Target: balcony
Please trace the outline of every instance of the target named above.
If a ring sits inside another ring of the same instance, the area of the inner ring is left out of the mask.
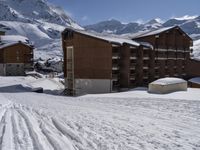
[[[150,77],[146,76],[143,76],[143,79],[148,79]]]
[[[157,55],[157,57],[162,58],[166,58],[167,56],[168,55],[164,52],[158,52]]]
[[[185,57],[184,53],[177,53],[177,58],[179,59],[180,58],[184,59],[184,55]]]
[[[135,80],[136,78],[136,74],[130,74],[130,78],[129,76],[130,80]]]
[[[134,56],[130,56],[131,61],[132,60],[136,60],[138,58]]]
[[[130,51],[130,56],[136,57],[137,56],[137,52],[135,51]]]
[[[120,59],[120,54],[118,53],[113,53],[112,55],[112,59]]]
[[[146,70],[150,68],[147,66],[143,66],[143,70]]]
[[[113,64],[112,66],[112,70],[119,70],[120,68],[118,64]]]
[[[143,57],[149,57],[149,52],[144,52],[143,55]]]
[[[113,72],[112,76],[112,80],[118,81],[119,79],[119,74],[114,74]]]

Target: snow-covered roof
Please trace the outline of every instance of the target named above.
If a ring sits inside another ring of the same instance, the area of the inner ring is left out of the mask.
[[[0,36],[0,41],[3,43],[8,43],[12,42],[10,43],[14,42],[18,42],[29,43],[29,42],[28,38],[27,38],[23,36],[17,35],[3,35],[5,36]]]
[[[162,78],[155,81],[150,84],[164,85],[168,85],[172,84],[183,83],[188,82],[184,80],[183,79],[170,77],[165,77],[167,78]]]
[[[28,46],[32,46],[33,45],[29,42],[28,38],[24,37],[25,36],[15,35],[2,35],[4,36],[0,36],[0,47],[1,49],[7,47],[15,45],[20,43]]]
[[[190,78],[189,82],[196,83],[196,84],[200,84],[200,77],[196,77],[191,79]]]
[[[111,43],[119,44],[121,45],[125,44],[129,44],[133,46],[138,46],[142,45],[138,42],[132,40],[128,38],[124,38],[119,36],[113,35],[103,34],[90,31],[80,30],[68,28],[67,29],[73,30],[75,32],[79,33],[92,37],[107,41]]]
[[[138,35],[137,33],[135,36],[133,34],[132,38],[134,39],[135,38],[144,37],[152,35],[160,34],[161,33],[169,30],[175,28],[175,26],[171,27],[166,27],[151,31],[144,32]]]
[[[20,43],[20,42],[12,42],[10,43],[6,43],[4,44],[0,43],[0,49],[1,49],[15,45]],[[30,47],[30,45],[26,44],[21,42],[21,45],[22,44],[23,44]]]
[[[159,34],[175,28],[178,29],[180,30],[178,31],[180,31],[184,34],[191,40],[193,39],[188,35],[178,26],[172,26],[170,27],[165,27],[157,29],[152,31],[142,32],[137,34],[133,34],[131,37],[131,39],[136,39],[141,37],[145,37],[153,35],[158,35]]]

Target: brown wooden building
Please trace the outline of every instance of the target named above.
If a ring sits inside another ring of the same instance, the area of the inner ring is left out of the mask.
[[[191,50],[191,48],[193,45],[193,41],[180,27],[176,26],[174,27],[163,28],[155,31],[148,32],[132,38],[134,40],[142,42],[147,42],[153,45],[154,49],[151,51],[149,51],[150,60],[148,65],[149,65],[150,70],[149,71],[149,80],[151,81],[159,78],[166,77],[175,77],[186,78],[187,76],[187,67],[189,62]]]
[[[114,37],[78,30],[70,29],[68,28],[64,30],[62,34],[64,58],[64,73],[66,81],[66,87],[68,94],[98,93],[104,93],[123,90],[138,86],[144,86],[156,79],[167,76],[184,77],[186,74],[185,67],[190,54],[190,47],[192,44],[192,39],[178,27],[174,27],[170,28],[166,28],[146,33],[131,39],[118,37],[114,36]]]
[[[70,94],[95,93],[105,93],[110,92],[117,91],[121,89],[132,87],[143,84],[143,78],[142,73],[143,71],[141,58],[143,57],[142,51],[145,49],[147,50],[152,48],[141,44],[130,39],[126,39],[117,37],[104,36],[100,34],[89,33],[85,31],[79,30],[66,29],[62,34],[63,41],[64,61],[64,73],[66,80],[66,86]]]
[[[200,77],[200,61],[198,60],[190,59],[187,66],[187,74],[189,78]]]
[[[14,41],[10,39],[16,38],[19,40],[19,36],[1,36],[0,39],[0,75],[3,76],[18,76],[25,75],[25,72],[33,69],[33,46],[23,40],[21,41]]]

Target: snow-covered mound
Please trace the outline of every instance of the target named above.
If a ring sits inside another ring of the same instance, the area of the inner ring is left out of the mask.
[[[63,31],[65,27],[69,26],[74,28],[83,29],[66,14],[62,8],[53,5],[44,0],[0,0],[0,29],[6,31],[6,35],[20,35],[24,36],[28,38],[32,41],[36,49],[35,58],[42,57],[48,58],[52,56],[57,57],[62,57],[61,38],[61,31]]]
[[[185,83],[186,81],[182,79],[178,78],[169,77],[163,78],[157,80],[151,83],[154,84],[163,85],[167,85],[181,83]]]
[[[43,78],[39,79],[35,79],[37,80],[30,82],[25,83],[27,84],[23,84],[24,87],[30,88],[32,89],[41,88],[45,91],[44,92],[48,93],[57,94],[63,92],[64,88],[64,85],[60,83],[58,77],[57,79],[55,78]]]

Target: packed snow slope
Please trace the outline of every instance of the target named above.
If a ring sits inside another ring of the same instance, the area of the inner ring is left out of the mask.
[[[6,31],[6,34],[13,34],[25,36],[35,43],[34,44],[37,49],[35,57],[48,57],[54,56],[62,57],[61,44],[61,32],[64,28],[68,26],[80,29],[81,27],[66,14],[62,8],[53,5],[49,3],[45,0],[0,0],[0,30]]]
[[[33,79],[25,77],[0,77],[0,148],[3,150],[88,150],[175,150],[196,150],[200,149],[200,89],[190,89],[186,92],[179,92],[170,94],[166,96],[148,94],[145,90],[140,90],[140,96],[134,96],[139,90],[124,93],[113,94],[95,95],[88,95],[80,97],[71,97],[55,96],[44,94],[32,93],[17,85],[30,82]],[[184,96],[188,94],[189,100]]]

